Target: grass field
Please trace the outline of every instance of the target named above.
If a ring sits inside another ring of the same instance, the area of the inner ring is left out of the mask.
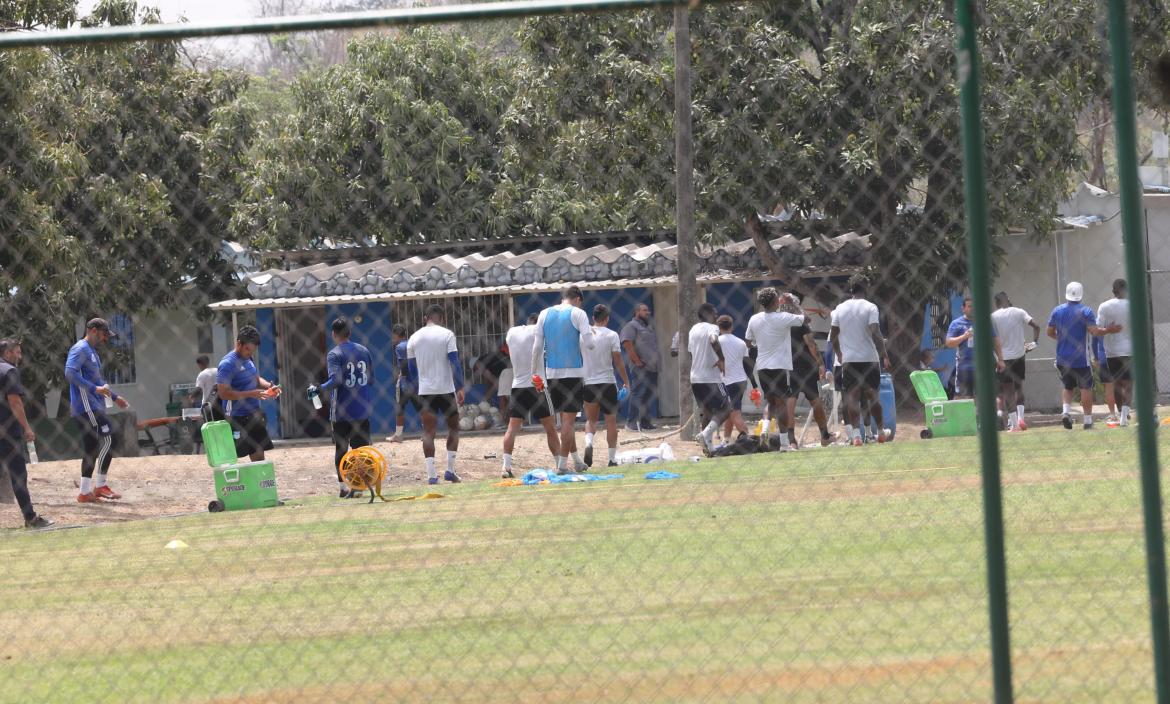
[[[624,480],[585,485],[501,488],[486,482],[444,488],[449,499],[373,505],[321,500],[269,510],[163,519],[93,528],[0,536],[0,702],[347,701],[567,702],[572,701],[984,702],[991,698],[978,460],[974,438],[677,464],[682,480],[652,482],[629,470]],[[1131,432],[1101,429],[1093,433],[1042,430],[1002,437],[1016,687],[1019,702],[1151,701],[1153,697],[1139,491]],[[173,538],[190,545],[181,551],[163,548]]]

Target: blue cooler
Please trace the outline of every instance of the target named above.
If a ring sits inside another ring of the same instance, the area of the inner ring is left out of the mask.
[[[896,435],[896,400],[892,374],[882,372],[879,389],[879,398],[883,416],[883,422],[885,426],[891,433],[890,440]],[[878,431],[876,421],[871,421],[871,429],[876,437]]]

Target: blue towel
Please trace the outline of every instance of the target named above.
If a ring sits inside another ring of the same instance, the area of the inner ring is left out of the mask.
[[[542,469],[535,469],[524,474],[521,478],[521,482],[526,485],[537,485],[546,481],[553,484],[599,481],[625,478],[623,474],[575,474],[557,475],[554,471]]]
[[[664,480],[681,478],[681,474],[659,470],[646,473],[644,478],[648,480]]]

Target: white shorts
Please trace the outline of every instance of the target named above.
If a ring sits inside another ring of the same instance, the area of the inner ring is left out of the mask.
[[[510,396],[514,377],[513,369],[509,367],[502,371],[498,380],[498,387],[497,396]]]

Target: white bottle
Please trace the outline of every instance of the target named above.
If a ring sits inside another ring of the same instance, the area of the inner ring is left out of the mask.
[[[35,464],[39,462],[36,450],[34,441],[28,441],[26,444],[26,448],[28,453],[29,459],[29,464]]]
[[[320,398],[320,394],[319,391],[314,392],[311,398],[313,406],[317,410],[321,410],[323,406],[322,402]]]

